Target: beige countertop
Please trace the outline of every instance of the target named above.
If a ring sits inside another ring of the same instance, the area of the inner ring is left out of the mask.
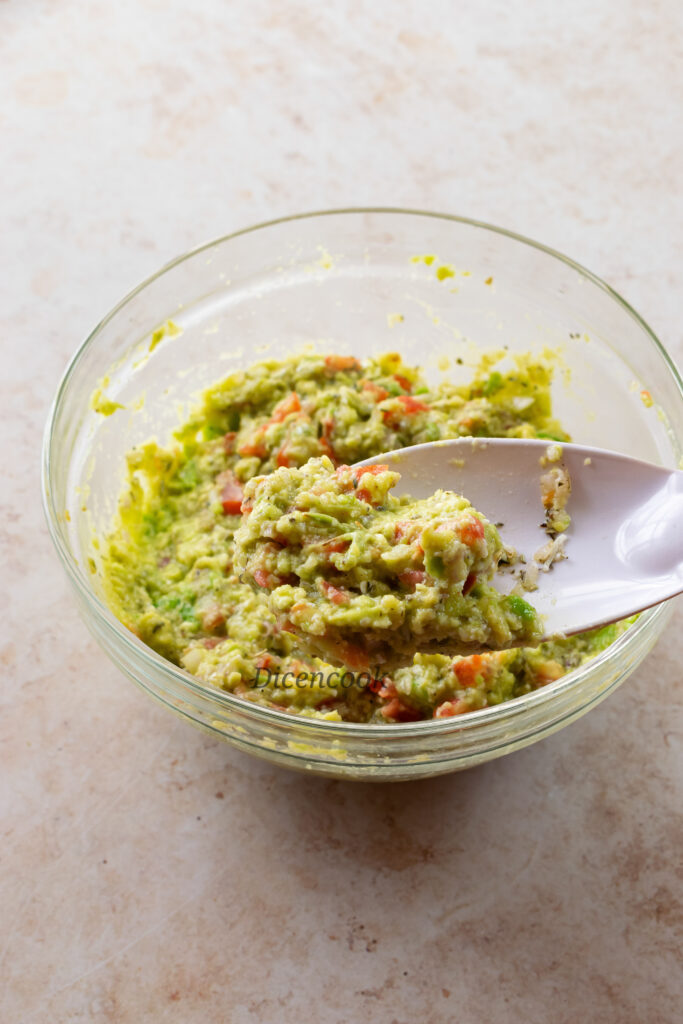
[[[133,284],[179,252],[210,237],[275,216],[329,206],[391,204],[461,213],[506,226],[559,248],[604,277],[640,311],[679,360],[683,352],[680,305],[683,292],[680,3],[668,0],[642,5],[577,0],[570,9],[548,2],[469,5],[411,3],[123,0],[115,4],[8,0],[0,5],[1,310],[3,351],[0,658],[2,662],[0,916],[0,1021],[17,1022],[254,1022],[528,1024],[674,1022],[681,1008],[681,808],[680,707],[682,606],[664,640],[619,692],[570,728],[525,751],[460,775],[396,786],[345,784],[286,773],[243,755],[172,718],[122,677],[81,625],[46,533],[39,498],[38,459],[46,410],[67,359],[91,327]]]

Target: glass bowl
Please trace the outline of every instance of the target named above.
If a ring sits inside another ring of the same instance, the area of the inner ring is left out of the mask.
[[[113,661],[142,688],[173,711],[241,749],[286,766],[332,776],[382,780],[414,778],[448,772],[489,760],[534,742],[576,719],[622,683],[648,652],[669,621],[671,605],[661,605],[643,614],[615,643],[588,664],[521,698],[462,716],[409,724],[361,725],[305,719],[253,704],[202,683],[146,647],[111,614],[102,597],[97,538],[108,531],[124,481],[126,451],[153,435],[163,442],[188,414],[204,387],[255,360],[310,350],[370,355],[394,349],[438,380],[446,359],[449,376],[465,380],[481,349],[509,347],[510,351],[556,350],[567,371],[557,373],[553,391],[556,414],[575,441],[612,449],[673,467],[679,464],[683,434],[683,388],[675,367],[650,329],[615,292],[593,275],[560,254],[512,233],[462,218],[398,209],[328,211],[271,222],[216,240],[176,260],[129,294],[95,329],[74,356],[59,387],[47,422],[43,456],[44,501],[50,532],[88,627]],[[96,387],[122,407],[108,416],[93,410],[91,400]],[[152,332],[170,318],[182,331],[152,344]],[[641,401],[643,387],[652,394],[653,407]]]

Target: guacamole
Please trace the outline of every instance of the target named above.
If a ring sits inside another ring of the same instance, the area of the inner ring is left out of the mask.
[[[594,655],[612,641],[622,627],[612,627],[576,638],[503,652],[464,657],[420,652],[410,665],[379,675],[352,665],[342,670],[302,651],[297,638],[272,611],[267,592],[244,581],[235,565],[235,534],[242,522],[245,491],[252,479],[327,456],[334,466],[349,464],[407,445],[462,436],[541,437],[560,442],[569,439],[552,416],[550,397],[551,366],[542,359],[518,357],[504,373],[485,359],[469,384],[429,384],[417,368],[405,365],[396,353],[362,361],[348,355],[310,355],[259,362],[209,388],[196,412],[164,448],[152,440],[131,450],[128,457],[128,479],[110,535],[102,542],[105,595],[113,611],[143,642],[202,681],[252,701],[304,716],[358,722],[398,722],[460,713],[513,698],[545,684]],[[410,591],[400,582],[401,596]]]
[[[235,535],[235,569],[268,593],[277,624],[295,634],[303,650],[344,665],[385,673],[412,662],[415,652],[460,654],[487,649],[504,649],[524,640],[528,643],[541,639],[540,622],[532,607],[517,596],[504,596],[487,584],[506,553],[497,529],[462,496],[442,490],[421,501],[390,494],[401,475],[382,464],[354,469],[344,464],[336,468],[326,455],[297,468],[280,468],[246,484],[240,526]]]

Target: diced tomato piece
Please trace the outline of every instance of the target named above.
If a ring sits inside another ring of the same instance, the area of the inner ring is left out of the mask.
[[[391,719],[398,722],[409,722],[418,720],[422,717],[418,712],[402,703],[398,697],[394,697],[385,705],[381,709],[381,714],[387,719]]]
[[[558,679],[565,673],[565,669],[558,661],[550,660],[538,666],[534,666],[535,675],[540,684],[543,685]]]
[[[239,514],[244,496],[243,491],[241,486],[234,476],[231,471],[227,470],[217,476],[217,482],[221,488],[220,493],[220,499],[225,514]]]
[[[408,570],[399,574],[398,577],[399,581],[406,587],[413,587],[416,585],[425,581],[427,575],[425,571],[419,570]]]
[[[388,464],[377,464],[364,467],[356,471],[356,478],[360,479],[364,474],[377,475],[389,469]]]
[[[290,460],[286,452],[286,448],[284,445],[278,452],[276,458],[276,463],[278,467],[289,467],[291,464]]]
[[[439,718],[455,716],[466,712],[469,708],[468,703],[463,699],[452,701],[447,701],[438,706],[434,714],[434,718]]]
[[[372,381],[364,378],[360,383],[363,391],[367,392],[372,397],[374,401],[379,402],[389,397],[389,392],[384,388]]]
[[[382,413],[384,422],[391,427],[395,428],[400,421],[402,415],[412,415],[421,412],[429,411],[430,406],[410,395],[401,395],[396,397],[396,402],[400,403],[401,408],[384,409]]]
[[[201,617],[202,627],[206,631],[211,632],[226,622],[226,616],[220,605],[213,603],[203,612]]]
[[[356,358],[350,356],[334,355],[329,355],[325,357],[325,364],[327,368],[335,372],[352,369],[360,369],[360,364]]]
[[[430,406],[410,395],[402,395],[397,397],[397,399],[405,409],[406,413],[413,414],[418,412],[429,411]]]
[[[467,596],[467,595],[472,589],[476,583],[477,579],[477,574],[473,572],[470,572],[467,577],[463,586],[463,591],[462,589],[463,596]]]
[[[468,546],[472,546],[479,540],[485,536],[484,526],[480,519],[472,515],[462,522],[458,528],[458,533],[462,542]]]
[[[241,445],[238,449],[238,455],[245,457],[253,456],[262,459],[267,458],[268,451],[265,445],[262,441],[256,441],[254,442]]]
[[[276,579],[273,575],[261,569],[256,569],[253,575],[254,580],[258,586],[267,589],[273,589],[275,584],[272,582]]]
[[[404,376],[399,374],[394,374],[393,376],[396,381],[406,392],[410,393],[412,390],[412,385],[411,381]]]
[[[347,464],[342,464],[337,466],[335,475],[338,479],[338,484],[340,488],[347,492],[351,490],[353,485],[352,481],[353,479],[349,473],[350,468]]]
[[[254,663],[257,668],[264,669],[268,669],[274,662],[273,658],[270,654],[266,653],[257,658]]]
[[[396,521],[395,528],[394,538],[396,542],[410,542],[414,540],[416,536],[420,533],[422,528],[420,524],[415,521],[408,520],[406,521]],[[421,545],[418,545],[419,552],[422,552]]]
[[[348,603],[350,598],[347,592],[338,588],[324,580],[321,580],[321,587],[324,595],[334,603],[338,605]]]
[[[339,553],[345,551],[351,542],[345,538],[336,538],[323,542],[322,546],[326,553]]]
[[[362,647],[348,644],[339,649],[339,660],[343,662],[349,669],[362,671],[368,668],[368,657]]]
[[[354,474],[354,480],[357,485],[356,495],[359,499],[368,503],[372,503],[372,495],[369,489],[361,485],[364,475],[374,476],[388,470],[388,465],[383,465],[374,465],[358,470]]]
[[[223,444],[225,453],[228,454],[232,454],[234,450],[235,444],[235,440],[237,436],[236,432],[227,432],[224,436]]]
[[[301,404],[298,396],[295,391],[279,402],[274,408],[270,418],[270,423],[278,423],[283,421],[289,414],[301,412]]]
[[[360,486],[362,480],[365,475],[375,476],[387,471],[389,467],[385,464],[369,466],[355,471],[353,479],[357,485],[357,489],[356,494],[359,499],[366,502],[371,503],[371,493],[367,488]]]
[[[236,515],[241,513],[242,499],[242,495],[237,493],[238,489],[236,487],[234,490],[228,491],[224,488],[222,495],[222,505],[224,513]]]
[[[454,662],[453,667],[453,671],[461,686],[466,688],[474,686],[478,684],[478,680],[482,677],[486,677],[490,662],[482,655],[473,655]]]

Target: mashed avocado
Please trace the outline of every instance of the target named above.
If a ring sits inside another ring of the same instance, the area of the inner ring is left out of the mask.
[[[517,596],[504,596],[488,585],[505,551],[497,529],[462,496],[442,490],[421,501],[390,494],[401,475],[382,465],[354,469],[345,465],[335,468],[328,456],[310,460],[301,468],[281,468],[248,481],[242,506],[242,522],[235,536],[235,568],[271,595],[269,603],[279,625],[295,633],[303,649],[337,663],[387,673],[412,662],[415,651],[461,654],[484,648],[503,649],[522,641],[539,641],[543,632],[533,608]]]
[[[559,441],[568,439],[550,413],[550,367],[543,361],[520,357],[510,373],[483,370],[466,386],[443,383],[433,388],[395,353],[361,362],[350,356],[307,356],[259,363],[220,382],[206,393],[201,406],[164,449],[152,441],[134,449],[128,455],[128,483],[111,533],[104,546],[104,586],[109,603],[120,620],[154,650],[204,681],[253,701],[303,715],[358,722],[411,720],[453,714],[506,701],[555,679],[607,646],[622,626],[551,644],[455,659],[442,654],[416,654],[413,664],[379,678],[353,665],[344,670],[302,653],[295,637],[271,611],[267,594],[244,582],[235,566],[235,534],[242,520],[241,509],[247,482],[283,467],[302,467],[312,458],[327,456],[334,465],[349,464],[410,444],[462,436],[542,437]],[[526,602],[517,598],[516,616],[523,616]]]

